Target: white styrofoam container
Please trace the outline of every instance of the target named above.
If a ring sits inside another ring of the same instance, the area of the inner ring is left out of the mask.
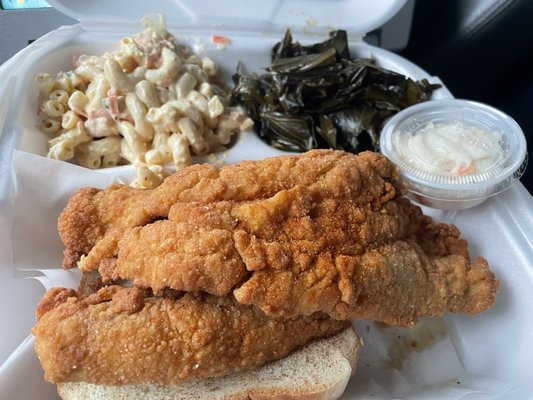
[[[35,73],[70,70],[72,57],[82,54],[100,54],[113,48],[123,36],[140,32],[140,17],[155,12],[165,13],[170,32],[197,50],[205,52],[221,65],[228,80],[235,70],[238,61],[242,61],[249,71],[257,71],[270,64],[270,51],[274,43],[280,40],[286,28],[291,27],[296,40],[310,43],[325,39],[330,28],[346,29],[350,35],[352,56],[375,57],[379,65],[399,72],[416,79],[428,78],[433,82],[439,82],[419,67],[388,51],[367,45],[361,40],[365,33],[379,26],[390,18],[404,5],[406,0],[338,0],[326,3],[315,0],[264,1],[234,0],[221,3],[208,0],[131,2],[124,0],[108,2],[103,6],[99,2],[79,0],[66,2],[50,0],[51,5],[81,21],[78,25],[61,28],[39,39],[0,67],[0,373],[0,399],[54,398],[54,387],[41,381],[42,374],[32,348],[31,337],[25,340],[32,325],[35,305],[44,290],[36,281],[23,279],[34,265],[18,265],[10,252],[11,240],[25,240],[21,235],[12,235],[12,207],[10,197],[14,190],[11,180],[11,161],[14,148],[39,155],[46,154],[47,137],[37,129],[37,90],[33,84]],[[449,213],[425,210],[439,219],[458,226],[470,243],[473,256],[482,255],[487,258],[502,283],[497,305],[487,313],[474,317],[450,315],[445,318],[448,329],[462,366],[467,370],[505,383],[507,390],[497,393],[483,392],[482,388],[473,388],[467,398],[527,399],[533,397],[533,384],[530,380],[533,370],[533,338],[529,328],[533,326],[533,313],[528,312],[533,303],[533,272],[530,261],[533,257],[533,199],[520,183],[508,191],[471,210]],[[252,133],[247,133],[222,157],[228,162],[262,158],[283,153],[264,144]],[[363,355],[358,372],[349,385],[345,398],[360,398],[375,394],[369,382],[380,381],[379,370],[365,369],[364,362],[369,356]],[[404,396],[416,398],[442,398],[443,394],[438,387],[425,387]],[[232,43],[223,50],[218,50],[209,40],[214,33],[229,36]],[[61,256],[56,248],[45,249],[37,256],[60,263]],[[116,176],[125,176],[131,173],[131,167],[120,167],[105,171]],[[434,94],[435,98],[450,97],[449,93],[444,87]],[[28,242],[28,252],[35,248]],[[81,178],[78,185],[87,186]],[[454,398],[465,396],[463,391]]]

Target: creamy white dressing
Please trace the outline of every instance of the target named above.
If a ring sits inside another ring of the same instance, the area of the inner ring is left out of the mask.
[[[502,149],[500,143],[502,136],[500,132],[489,131],[473,125],[459,122],[441,123],[430,122],[412,134],[400,134],[394,136],[394,145],[402,160],[419,170],[439,175],[462,176],[481,172],[491,167],[501,157]]]

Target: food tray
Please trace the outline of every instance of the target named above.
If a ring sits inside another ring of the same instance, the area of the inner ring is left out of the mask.
[[[75,273],[60,270],[62,248],[56,229],[57,217],[72,191],[81,186],[104,187],[112,182],[130,177],[133,173],[130,167],[113,168],[102,172],[89,171],[70,164],[45,159],[47,137],[36,129],[37,90],[33,84],[33,76],[39,72],[54,72],[70,69],[72,56],[82,54],[100,54],[113,48],[120,38],[140,31],[139,17],[147,10],[136,10],[138,14],[120,21],[111,29],[104,16],[80,17],[81,24],[61,28],[39,39],[0,68],[0,274],[0,399],[57,398],[55,387],[42,380],[42,371],[34,353],[30,334],[36,304],[49,285],[74,283]],[[533,326],[533,314],[528,311],[533,304],[533,272],[530,261],[533,257],[533,199],[519,182],[509,190],[470,210],[455,212],[424,211],[444,222],[457,224],[470,244],[472,256],[484,255],[502,283],[496,307],[479,316],[448,315],[440,322],[423,329],[440,331],[437,340],[406,350],[400,366],[386,362],[390,349],[406,345],[399,338],[420,333],[385,329],[376,324],[360,321],[356,325],[366,344],[356,372],[343,398],[413,398],[528,399],[533,392],[532,373],[533,343],[528,327]],[[169,30],[181,41],[188,43],[197,51],[204,51],[222,66],[225,77],[230,77],[241,60],[249,71],[258,71],[269,63],[270,49],[290,23],[285,15],[258,10],[268,16],[277,15],[273,23],[258,24],[259,17],[230,24],[231,14],[223,15],[225,23],[215,23],[211,16],[186,8],[186,18],[169,18]],[[379,65],[418,79],[428,78],[432,82],[440,82],[417,66],[391,52],[364,44],[359,38],[373,27],[361,22],[365,30],[350,32],[352,56],[375,57]],[[231,149],[216,156],[220,162],[235,162],[245,159],[258,159],[283,153],[264,144],[251,131],[241,135]],[[305,43],[325,39],[328,25],[332,26],[331,17],[322,24],[307,25],[304,17],[293,24],[295,38]],[[220,51],[209,41],[213,34],[227,35],[232,43]],[[435,92],[434,98],[450,98],[450,93],[444,87]],[[163,12],[170,12],[164,5],[155,2]],[[208,2],[200,0],[198,7],[208,7]],[[361,7],[361,1],[351,1],[352,5]],[[375,17],[375,22],[384,23],[383,17]],[[22,151],[13,156],[14,148]],[[79,8],[83,2],[72,2]],[[346,0],[339,5],[349,6]]]

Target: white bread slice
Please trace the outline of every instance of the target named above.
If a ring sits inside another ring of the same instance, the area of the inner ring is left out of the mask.
[[[362,342],[353,328],[349,327],[333,337],[315,341],[285,358],[271,363],[253,371],[221,377],[188,382],[178,385],[161,385],[155,384],[112,386],[75,382],[61,383],[57,385],[59,395],[65,400],[131,400],[135,399],[158,400],[204,399],[215,400],[259,400],[268,399],[329,400],[338,399],[343,393],[350,378],[354,371]]]

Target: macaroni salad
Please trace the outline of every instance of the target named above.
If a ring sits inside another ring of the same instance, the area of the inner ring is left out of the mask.
[[[195,55],[188,46],[177,43],[175,37],[166,31],[165,21],[162,16],[157,20],[146,18],[142,21],[145,29],[136,36],[123,38],[117,50],[100,56],[82,55],[75,60],[73,70],[59,73],[55,77],[46,73],[38,73],[35,79],[39,89],[39,111],[43,118],[40,129],[50,136],[48,157],[59,160],[77,159],[79,164],[92,169],[110,167],[129,163],[137,166],[137,179],[133,186],[146,188],[158,186],[164,177],[164,166],[173,163],[177,170],[190,165],[192,156],[222,150],[236,133],[251,129],[254,123],[241,109],[228,107],[229,94],[216,84],[220,79],[218,66],[212,59]]]

